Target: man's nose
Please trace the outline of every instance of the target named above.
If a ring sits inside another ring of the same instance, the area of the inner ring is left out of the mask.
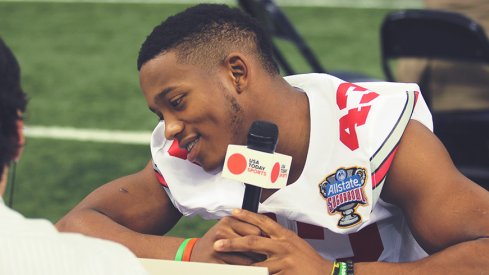
[[[177,119],[173,118],[169,118],[165,117],[165,138],[169,140],[171,140],[175,138],[179,133],[183,131],[184,127],[184,126],[183,122]]]

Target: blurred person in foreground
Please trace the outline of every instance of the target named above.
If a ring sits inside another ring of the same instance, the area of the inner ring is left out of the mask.
[[[22,115],[26,109],[27,100],[20,83],[20,69],[15,57],[5,43],[0,38],[0,249],[0,274],[98,274],[146,274],[141,264],[128,249],[119,244],[72,233],[59,233],[49,221],[41,219],[28,219],[5,205],[2,198],[7,185],[10,163],[19,160],[24,142]]]
[[[427,274],[465,273],[470,274],[486,272],[489,268],[489,193],[457,171],[444,147],[432,132],[431,116],[416,84],[392,83],[350,83],[326,74],[311,74],[282,77],[272,57],[271,41],[256,21],[239,10],[222,5],[198,5],[169,18],[153,30],[142,45],[138,60],[140,84],[149,108],[160,120],[153,133],[151,144],[152,158],[143,170],[103,185],[92,193],[56,224],[63,231],[75,231],[120,242],[142,257],[263,266],[272,274],[398,274],[412,272]],[[276,151],[293,157],[287,187],[277,190],[263,190],[258,214],[240,210],[245,184],[220,176],[228,144],[246,145],[248,128],[256,120],[270,121],[279,126],[279,140]],[[183,215],[197,215],[219,221],[200,238],[187,239],[165,235]]]

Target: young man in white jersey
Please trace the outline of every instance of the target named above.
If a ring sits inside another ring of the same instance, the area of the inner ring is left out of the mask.
[[[94,191],[57,224],[61,230],[76,231],[121,242],[143,257],[264,266],[273,274],[335,274],[342,272],[365,274],[388,274],[414,271],[426,273],[475,273],[489,270],[489,261],[484,257],[489,251],[489,193],[458,172],[443,146],[431,131],[431,117],[416,84],[372,83],[351,84],[328,75],[316,74],[281,77],[273,60],[270,40],[255,21],[238,10],[221,5],[198,5],[168,19],[154,29],[143,44],[138,59],[141,87],[149,107],[160,119],[151,141],[152,158],[141,172],[113,181]],[[293,157],[287,186],[277,191],[264,190],[257,214],[232,209],[240,208],[244,190],[244,184],[220,177],[228,144],[245,145],[249,126],[258,119],[275,123],[279,129],[277,152]],[[183,214],[221,220],[196,242],[162,235],[172,228]]]
[[[10,163],[16,161],[20,156],[24,140],[22,129],[23,125],[22,115],[25,110],[27,101],[20,84],[20,71],[18,63],[9,49],[0,38],[0,249],[0,274],[10,274],[14,275],[29,274],[47,274],[51,275],[72,274],[98,274],[102,275],[111,274],[146,274],[144,268],[134,255],[126,248],[119,244],[72,233],[59,233],[49,221],[41,219],[28,219],[6,206],[2,198],[6,188]]]

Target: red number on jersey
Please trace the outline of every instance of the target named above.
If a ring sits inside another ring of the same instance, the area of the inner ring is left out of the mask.
[[[372,223],[358,232],[348,234],[353,256],[339,260],[351,259],[356,262],[370,262],[377,261],[380,257],[384,249],[377,223]],[[296,222],[296,232],[298,236],[304,239],[317,240],[325,240],[324,228],[318,226],[300,222]],[[276,222],[277,222],[277,216],[273,213],[262,213]]]
[[[372,262],[378,260],[384,250],[384,248],[377,224],[373,223],[364,228],[358,232],[348,234],[349,239],[353,255],[350,257],[337,260],[344,260],[351,259],[355,262]],[[298,236],[304,239],[311,239],[320,240],[324,239],[324,235],[323,231],[324,229],[318,226],[297,222],[297,232]]]
[[[341,117],[339,121],[340,135],[340,139],[342,143],[348,147],[352,151],[359,147],[356,129],[357,126],[360,126],[365,124],[369,111],[371,106],[365,106],[358,109],[357,108],[348,110],[348,112],[345,116]]]
[[[356,131],[356,127],[365,124],[371,105],[360,106],[356,103],[354,108],[349,109],[347,114],[340,118],[339,123],[340,141],[351,150],[355,150],[359,147],[357,134]],[[357,92],[364,93],[361,98],[359,104],[364,104],[369,102],[376,98],[378,94],[370,91],[360,86],[350,83],[343,83],[338,86],[336,97],[338,107],[342,110],[347,107],[349,92]]]

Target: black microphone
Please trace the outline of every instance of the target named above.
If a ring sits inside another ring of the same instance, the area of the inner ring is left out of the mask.
[[[273,123],[265,121],[254,121],[252,125],[249,130],[247,138],[247,147],[250,149],[267,153],[274,153],[278,140],[278,127]],[[261,195],[262,188],[260,187],[248,184],[245,183],[245,191],[242,205],[242,209],[257,213],[259,202]]]

